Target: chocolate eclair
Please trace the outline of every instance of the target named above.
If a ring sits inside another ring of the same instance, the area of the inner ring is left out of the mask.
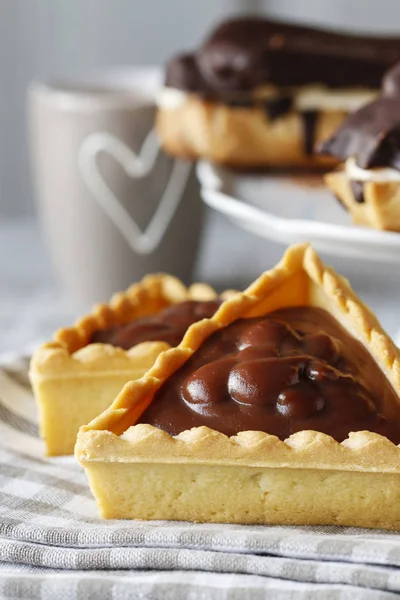
[[[159,95],[158,129],[164,148],[174,155],[195,158],[207,158],[215,162],[242,167],[295,166],[316,166],[334,162],[334,159],[313,154],[314,143],[330,136],[348,114],[373,99],[377,95],[383,73],[400,58],[400,37],[381,38],[346,35],[253,17],[228,20],[217,28],[194,53],[178,55],[170,61],[166,69],[165,86]]]
[[[343,167],[325,176],[326,183],[331,189],[351,215],[354,223],[387,230],[400,231],[400,62],[390,69],[383,79],[381,96],[348,116],[333,135],[319,145],[318,151],[322,154],[331,156],[345,163]]]

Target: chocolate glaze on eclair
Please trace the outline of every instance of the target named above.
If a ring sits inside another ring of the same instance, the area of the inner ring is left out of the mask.
[[[334,88],[359,86],[378,89],[384,72],[400,58],[400,37],[381,37],[348,35],[252,17],[227,20],[219,26],[195,53],[177,56],[168,65],[166,75],[166,85],[186,91],[190,91],[220,99],[224,92],[248,92],[259,86],[272,83],[278,86],[300,86],[318,83]]]
[[[318,148],[321,153],[332,155],[342,160],[354,156],[357,166],[363,169],[370,169],[378,167],[390,167],[400,170],[400,96],[385,97],[383,96],[349,115],[331,138],[321,143]]]

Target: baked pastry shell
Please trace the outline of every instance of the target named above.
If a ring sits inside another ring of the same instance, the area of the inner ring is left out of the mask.
[[[399,395],[400,391],[400,354],[367,307],[357,298],[346,281],[323,264],[309,245],[297,245],[290,248],[276,267],[264,274],[244,292],[226,301],[212,318],[192,325],[179,346],[162,353],[154,365],[142,379],[127,384],[108,410],[80,430],[75,451],[76,458],[85,468],[102,516],[118,518],[159,518],[188,520],[296,524],[337,524],[373,527],[400,528],[400,448],[383,436],[367,431],[353,432],[342,444],[322,432],[300,431],[284,441],[264,432],[244,431],[230,438],[217,431],[205,427],[193,428],[174,437],[148,424],[133,425],[151,402],[157,390],[196,350],[214,332],[239,318],[260,316],[279,308],[301,305],[320,307],[328,311],[365,346]],[[158,493],[151,496],[150,483],[158,488]],[[236,484],[237,494],[226,488]],[[296,502],[290,499],[295,490]]]
[[[327,185],[348,211],[352,219],[353,223],[371,227],[382,230],[395,231],[400,231],[400,182],[383,182],[365,181],[363,185],[364,187],[364,202],[360,203],[355,200],[353,192],[351,188],[351,182],[348,176],[344,170],[337,170],[325,175],[325,181]]]
[[[108,304],[98,304],[90,314],[77,321],[74,326],[57,331],[52,341],[42,345],[34,352],[30,367],[30,378],[38,405],[40,429],[48,455],[73,454],[78,427],[90,421],[108,407],[126,382],[139,378],[151,367],[159,354],[170,347],[166,342],[143,342],[126,351],[109,344],[89,343],[92,334],[96,331],[130,322],[135,319],[156,313],[169,305],[187,300],[209,300],[217,297],[217,293],[207,284],[197,283],[188,288],[175,277],[164,274],[148,275],[140,282],[133,285],[124,292],[117,293]]]

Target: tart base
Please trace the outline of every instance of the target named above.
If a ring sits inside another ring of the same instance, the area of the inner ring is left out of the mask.
[[[191,93],[177,108],[159,108],[157,118],[157,129],[163,146],[166,151],[175,156],[192,159],[204,158],[217,163],[242,168],[289,167],[303,167],[324,168],[337,164],[337,159],[315,155],[307,155],[305,148],[304,123],[301,114],[293,111],[272,121],[268,117],[265,111],[257,107],[233,107],[220,103],[205,101]],[[342,122],[346,115],[344,111],[319,111],[315,131],[315,143],[330,136]]]
[[[92,464],[88,473],[91,489],[96,498],[101,517],[108,519],[124,518],[149,520],[162,519],[202,522],[240,523],[244,524],[321,525],[326,524],[396,530],[400,528],[400,475],[389,473],[357,473],[332,470],[246,467],[237,465],[153,464],[114,463],[110,464]]]
[[[356,201],[351,186],[351,182],[345,171],[340,170],[325,175],[325,181],[327,185],[351,215],[352,223],[371,227],[382,230],[395,231],[400,231],[400,186],[398,182],[378,182],[368,181],[364,182],[364,202],[360,203]]]
[[[161,342],[139,344],[132,352],[125,352],[118,348],[99,344],[88,346],[77,352],[68,360],[61,349],[59,357],[66,368],[64,372],[59,372],[46,360],[47,373],[43,374],[38,372],[38,359],[36,355],[36,367],[31,370],[30,377],[33,390],[38,405],[40,434],[45,443],[46,455],[53,456],[73,454],[77,434],[81,426],[89,422],[108,408],[113,400],[127,382],[142,377],[153,364],[160,352],[169,348],[168,344]],[[58,353],[52,351],[53,362]],[[74,360],[73,365],[67,363]]]
[[[51,379],[33,382],[33,389],[38,402],[40,434],[45,444],[46,456],[55,456],[72,454],[78,431],[82,424],[90,422],[96,416],[108,408],[112,399],[121,389],[128,380],[139,377],[144,374],[132,372],[115,376],[109,374],[100,378],[88,375],[82,378]]]

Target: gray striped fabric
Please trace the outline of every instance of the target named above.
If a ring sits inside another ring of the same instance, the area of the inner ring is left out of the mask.
[[[400,536],[394,533],[367,530],[321,527],[268,527],[156,522],[100,521],[83,472],[71,457],[47,459],[43,457],[42,443],[38,437],[36,410],[27,377],[27,358],[15,358],[0,367],[0,598],[79,599],[145,598],[153,599],[208,598],[225,600],[311,598],[344,599],[395,598],[400,591]]]

